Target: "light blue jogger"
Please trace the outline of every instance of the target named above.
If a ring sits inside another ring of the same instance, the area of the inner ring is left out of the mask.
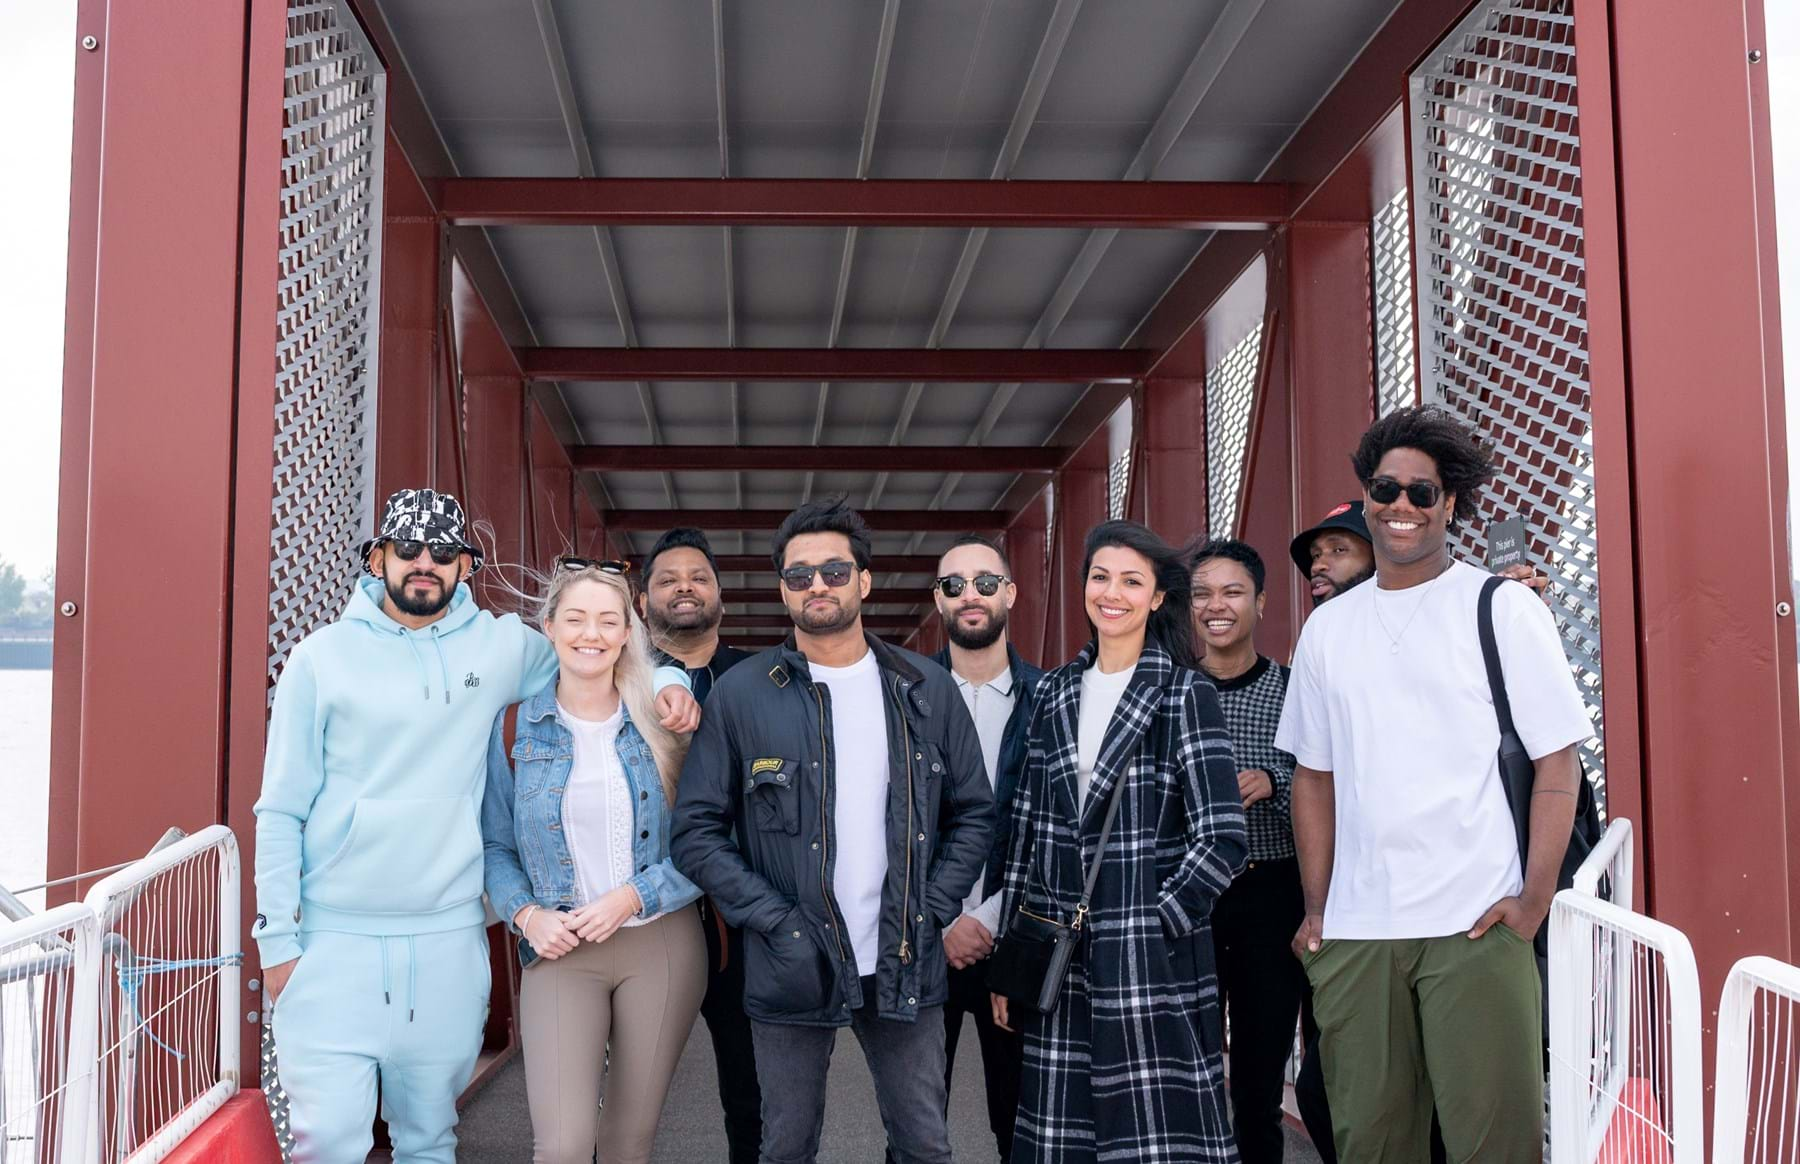
[[[491,969],[485,930],[478,927],[387,938],[326,931],[301,933],[304,952],[273,1013],[279,1074],[289,1095],[295,1164],[362,1164],[371,1148],[378,1079],[381,1113],[391,1132],[395,1164],[452,1164],[455,1158],[456,1099],[472,1076],[481,1045],[489,998]]]

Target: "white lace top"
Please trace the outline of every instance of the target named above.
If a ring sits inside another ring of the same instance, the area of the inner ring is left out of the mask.
[[[586,905],[630,880],[633,874],[633,842],[635,814],[628,781],[617,748],[617,736],[624,723],[623,705],[604,721],[590,721],[575,716],[559,703],[558,716],[573,738],[573,764],[564,795],[562,811],[563,830],[575,871],[576,904]],[[624,925],[641,925],[653,919],[632,917]]]

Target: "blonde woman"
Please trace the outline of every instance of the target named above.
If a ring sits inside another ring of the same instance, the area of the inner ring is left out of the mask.
[[[541,692],[520,703],[510,743],[503,713],[493,726],[482,815],[486,890],[495,908],[521,937],[521,1022],[535,1161],[588,1162],[596,1151],[605,1164],[648,1161],[669,1083],[699,1008],[706,985],[705,945],[694,904],[700,892],[669,860],[669,810],[688,741],[661,727],[653,708],[649,638],[633,610],[622,565],[562,557],[545,587],[539,620],[558,657],[559,673]]]

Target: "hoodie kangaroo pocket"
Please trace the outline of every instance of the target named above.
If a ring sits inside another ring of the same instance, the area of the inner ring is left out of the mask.
[[[482,847],[474,806],[464,797],[411,799],[361,799],[356,802],[350,827],[343,844],[325,863],[302,878],[303,897],[322,906],[353,913],[405,915],[431,913],[481,897],[482,887]]]

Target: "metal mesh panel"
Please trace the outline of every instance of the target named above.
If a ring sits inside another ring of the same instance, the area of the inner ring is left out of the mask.
[[[1459,550],[1480,561],[1486,520],[1509,513],[1524,518],[1533,561],[1551,573],[1553,611],[1596,729],[1584,757],[1604,798],[1600,651],[1593,453],[1589,399],[1580,169],[1572,0],[1484,0],[1412,75],[1410,96],[1414,130],[1412,166],[1424,394],[1476,426],[1498,448],[1498,474],[1477,521],[1459,533]]]
[[[1373,297],[1375,311],[1376,415],[1383,416],[1416,403],[1417,393],[1414,353],[1412,250],[1408,191],[1403,187],[1375,216],[1372,223]]]
[[[1208,528],[1211,536],[1228,537],[1235,535],[1260,360],[1262,327],[1260,323],[1221,359],[1206,377],[1206,416],[1208,483]]]
[[[374,420],[385,84],[382,66],[352,14],[336,0],[290,0],[287,10],[276,363],[269,662],[270,689],[293,645],[339,613],[359,573],[354,550],[373,524]],[[274,1043],[265,1024],[263,1038],[263,1078],[284,1152],[292,1147],[284,1098],[275,1075]]]
[[[1131,452],[1127,450],[1114,460],[1109,467],[1108,480],[1108,514],[1110,519],[1117,520],[1124,518],[1130,478],[1132,457]]]

